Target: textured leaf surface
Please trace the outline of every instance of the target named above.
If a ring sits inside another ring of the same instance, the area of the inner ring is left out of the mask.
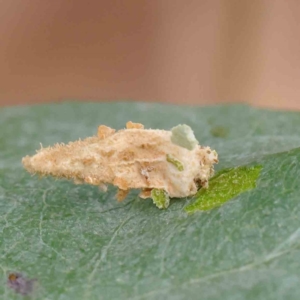
[[[20,272],[31,278],[37,278],[39,287],[32,296],[37,299],[205,299],[213,300],[256,299],[299,299],[300,289],[300,148],[300,114],[259,110],[243,106],[227,106],[202,108],[135,103],[93,104],[67,103],[27,107],[4,108],[0,109],[0,222],[0,269],[2,281],[0,288],[1,299],[20,299],[6,284],[8,271]],[[218,208],[187,215],[184,209],[191,201],[190,199],[172,199],[168,210],[160,210],[149,200],[139,199],[134,192],[122,203],[117,203],[113,198],[115,192],[113,188],[106,194],[91,186],[78,186],[66,181],[56,181],[50,178],[41,180],[26,173],[21,166],[21,158],[27,154],[33,154],[40,142],[45,146],[58,142],[66,142],[95,134],[99,124],[105,124],[118,129],[123,128],[128,120],[144,123],[145,127],[169,129],[180,123],[190,125],[201,145],[209,145],[219,153],[220,162],[218,169],[257,164],[263,166],[256,188],[242,193]]]

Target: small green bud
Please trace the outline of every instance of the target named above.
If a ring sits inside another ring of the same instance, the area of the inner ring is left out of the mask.
[[[159,189],[152,189],[151,194],[152,200],[153,198],[153,202],[159,209],[166,208],[170,205],[169,204],[170,200],[167,192],[163,190]]]

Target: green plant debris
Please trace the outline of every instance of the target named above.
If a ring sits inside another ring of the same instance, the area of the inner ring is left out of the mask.
[[[210,132],[212,136],[222,138],[224,138],[228,136],[229,130],[226,128],[222,126],[216,126],[212,128],[211,128]]]
[[[220,172],[210,180],[209,188],[205,189],[203,188],[197,193],[195,202],[189,205],[185,208],[186,212],[191,213],[198,211],[202,211],[209,210],[222,205],[231,199],[235,197],[245,191],[250,190],[256,187],[256,182],[259,176],[262,166],[257,166],[247,167],[243,166],[239,167],[225,170]]]
[[[152,189],[151,194],[152,200],[153,198],[153,203],[160,209],[167,208],[169,205],[170,200],[168,195],[166,191],[158,189]]]
[[[172,155],[167,154],[166,157],[167,161],[173,164],[179,171],[183,171],[184,169],[184,167],[182,163],[178,160],[171,156]]]
[[[195,137],[193,130],[187,125],[183,124],[184,125],[179,125],[173,128],[172,129],[171,141],[175,144],[189,150],[193,150],[199,143]]]

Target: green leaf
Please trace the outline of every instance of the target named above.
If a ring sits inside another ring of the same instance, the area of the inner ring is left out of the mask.
[[[266,111],[243,106],[218,106],[205,108],[124,102],[120,103],[70,103],[4,108],[0,109],[0,224],[1,236],[0,245],[1,299],[21,299],[6,283],[9,272],[20,272],[29,279],[37,279],[36,288],[32,295],[33,299],[187,299],[223,300],[242,299],[281,299],[298,300],[300,292],[300,181],[300,113]],[[143,200],[137,197],[137,192],[132,192],[123,203],[119,203],[114,200],[115,188],[110,188],[106,194],[91,186],[75,185],[70,182],[29,176],[21,166],[21,158],[28,154],[33,154],[41,143],[46,146],[59,142],[66,142],[96,134],[98,124],[103,124],[117,129],[124,128],[127,120],[144,123],[146,128],[170,129],[180,123],[191,126],[200,144],[209,146],[218,152],[220,161],[217,171],[243,166],[248,167],[258,165],[262,166],[256,186],[235,196],[221,206],[204,212],[186,213],[185,209],[194,199],[171,199],[169,209],[159,210],[150,199]],[[215,128],[222,129],[222,134],[216,134]]]

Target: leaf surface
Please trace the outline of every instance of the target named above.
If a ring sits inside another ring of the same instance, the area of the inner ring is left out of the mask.
[[[203,108],[139,103],[73,103],[7,108],[0,109],[0,257],[0,270],[3,283],[0,287],[1,299],[21,299],[5,284],[10,271],[19,272],[37,280],[38,285],[32,297],[36,299],[196,299],[222,300],[245,299],[299,299],[300,289],[300,129],[300,113],[266,111],[243,106],[219,106]],[[170,129],[178,124],[186,124],[192,127],[201,145],[207,145],[218,152],[220,161],[217,170],[242,166],[261,165],[262,169],[255,188],[238,195],[220,207],[190,215],[185,212],[185,207],[192,203],[193,199],[172,199],[168,210],[160,210],[149,200],[138,199],[136,192],[132,192],[123,203],[117,203],[114,198],[115,188],[110,188],[106,194],[91,186],[77,186],[70,182],[32,177],[23,170],[20,160],[23,156],[34,153],[41,143],[46,146],[59,142],[66,142],[96,134],[97,125],[104,124],[120,130],[128,120],[145,124],[145,128]]]

